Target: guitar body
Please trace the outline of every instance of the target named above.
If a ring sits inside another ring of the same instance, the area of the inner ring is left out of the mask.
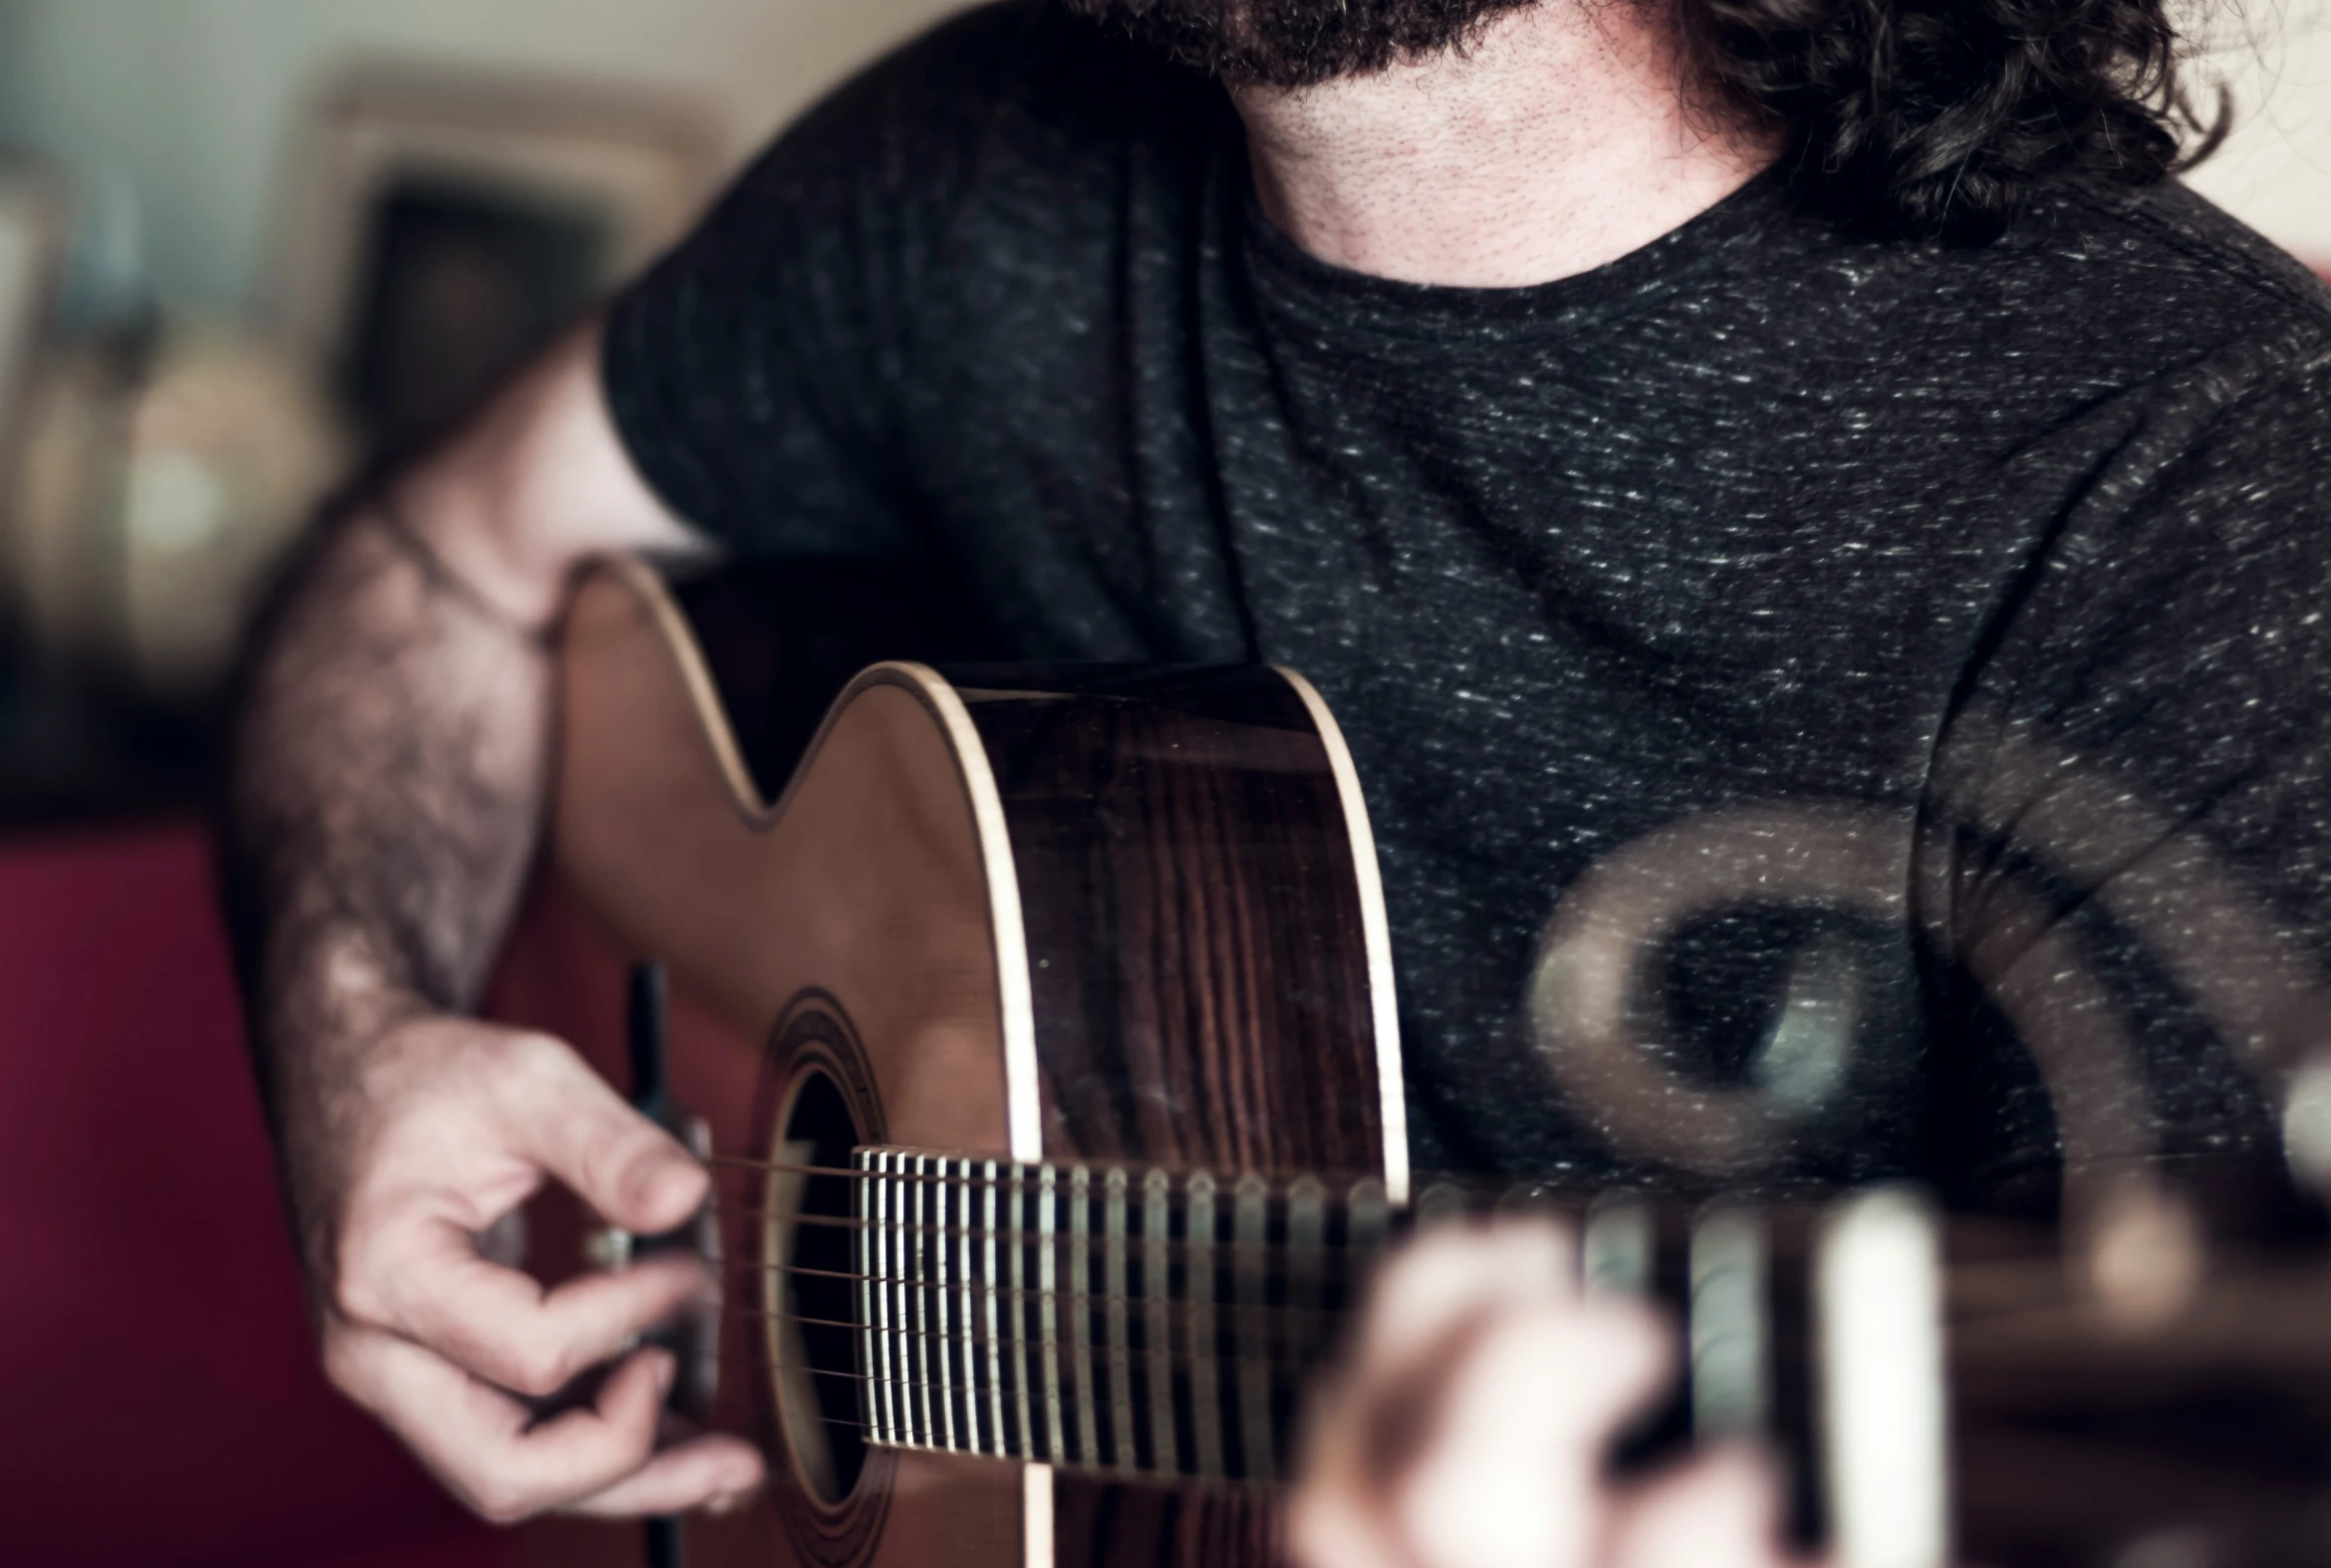
[[[1292,1470],[1297,1401],[1404,1206],[1423,1224],[1468,1201],[1447,1182],[1412,1194],[1385,914],[1358,784],[1327,709],[1297,675],[1267,668],[1033,667],[950,663],[979,641],[939,630],[949,595],[911,599],[879,572],[813,565],[690,615],[645,567],[610,561],[580,583],[562,634],[556,794],[544,878],[495,985],[494,1012],[568,1038],[627,1089],[627,973],[654,960],[671,981],[658,1114],[691,1113],[714,1172],[720,1318],[697,1326],[679,1383],[693,1414],[761,1444],[772,1482],[744,1511],[685,1523],[691,1568],[1265,1568],[1281,1558],[1270,1484]],[[2331,1452],[2331,1354],[2317,1332],[2326,1277],[2316,1253],[2227,1237],[2174,1270],[2183,1294],[2136,1317],[2044,1228],[1979,1219],[1944,1228],[1919,1196],[1885,1188],[1794,1211],[1716,1202],[1658,1218],[1639,1193],[1569,1198],[1527,1185],[1494,1201],[1571,1202],[1589,1278],[1667,1299],[1693,1346],[1663,1432],[1678,1437],[1763,1389],[1750,1422],[1795,1456],[1800,1521],[1843,1562],[1932,1565],[1968,1558],[2003,1563],[2116,1562],[2155,1537],[2216,1541],[2226,1564],[2325,1560],[2319,1455]],[[565,1568],[643,1562],[640,1529],[564,1523],[530,1531],[532,1560]],[[545,1205],[534,1248],[546,1278],[583,1250]],[[893,651],[929,652],[937,663],[861,664]],[[820,723],[804,696],[839,691]]]
[[[564,630],[549,897],[506,966],[500,1010],[581,1039],[605,1041],[617,986],[607,959],[664,961],[672,981],[669,1094],[707,1124],[717,1172],[726,1296],[712,1420],[765,1445],[773,1484],[742,1516],[690,1525],[690,1562],[798,1563],[808,1568],[1269,1563],[1276,1555],[1266,1491],[1112,1480],[1089,1389],[1061,1390],[1049,1425],[983,1431],[973,1399],[924,1418],[920,1443],[866,1443],[867,1404],[847,1380],[805,1375],[847,1294],[784,1271],[821,1238],[794,1225],[827,1170],[864,1145],[939,1150],[965,1163],[1085,1163],[1216,1175],[1318,1171],[1377,1177],[1397,1203],[1408,1174],[1385,918],[1359,790],[1327,709],[1299,678],[1273,669],[1166,669],[875,666],[847,685],[779,799],[752,775],[685,618],[647,569],[614,561],[581,584]],[[1062,1461],[1003,1463],[952,1447]]]

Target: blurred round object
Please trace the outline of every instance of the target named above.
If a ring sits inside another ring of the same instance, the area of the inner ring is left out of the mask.
[[[164,695],[196,695],[212,686],[230,659],[254,597],[276,560],[341,473],[348,456],[319,388],[284,356],[255,338],[190,330],[169,335],[130,412],[120,504],[123,621],[128,668],[146,688]]]
[[[164,700],[199,700],[216,686],[267,572],[344,469],[350,450],[315,380],[287,356],[260,339],[213,326],[179,323],[166,328],[140,366],[127,369],[119,352],[88,352],[61,360],[38,394],[19,493],[14,562],[29,629],[44,653],[70,666],[93,667]]]
[[[2331,1200],[2331,1053],[2318,1053],[2305,1060],[2288,1078],[2281,1122],[2285,1156],[2295,1176],[2316,1195]]]
[[[100,604],[99,517],[110,509],[101,498],[112,491],[106,477],[118,467],[122,439],[113,356],[86,349],[50,355],[29,389],[9,515],[9,586],[25,639],[41,664],[52,671],[87,664],[104,642]]]

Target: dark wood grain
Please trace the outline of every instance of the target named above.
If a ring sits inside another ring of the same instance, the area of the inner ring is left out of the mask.
[[[1326,747],[1291,685],[1265,668],[1166,669],[973,667],[948,669],[987,747],[1009,823],[1031,962],[1048,1157],[1138,1161],[1188,1171],[1371,1173],[1381,1168],[1383,1130],[1361,915],[1351,850]]]
[[[949,668],[988,750],[1009,824],[1028,941],[1048,1159],[1132,1160],[1183,1170],[1366,1173],[1381,1171],[1383,1126],[1364,939],[1352,849],[1326,747],[1295,690],[1271,669],[1046,669]],[[1064,1472],[1055,1477],[1055,1555],[1062,1568],[1255,1568],[1279,1560],[1276,1509],[1268,1498],[1126,1486]]]

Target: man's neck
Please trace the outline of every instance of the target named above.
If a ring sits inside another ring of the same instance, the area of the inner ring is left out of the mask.
[[[1654,9],[1619,0],[1541,0],[1541,4],[1498,18],[1472,47],[1298,91],[1243,87],[1233,95],[1247,129],[1254,179],[1265,212],[1299,247],[1326,262],[1386,278],[1449,286],[1509,287],[1554,281],[1607,263],[1676,228],[1741,187],[1772,159],[1756,139],[1715,133],[1680,100],[1678,68]]]

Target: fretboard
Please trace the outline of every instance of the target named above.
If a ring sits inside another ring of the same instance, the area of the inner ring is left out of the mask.
[[[877,1445],[988,1455],[1136,1477],[1266,1483],[1285,1475],[1301,1386],[1329,1353],[1396,1227],[1431,1224],[1467,1211],[1525,1209],[1567,1214],[1585,1290],[1660,1295],[1681,1315],[1686,1340],[1680,1421],[1694,1439],[1771,1434],[1784,1401],[1775,1385],[1776,1322],[1791,1321],[1799,1435],[1819,1399],[1830,1485],[1941,1540],[1941,1482],[1906,1492],[1894,1482],[1942,1475],[1940,1275],[1936,1222],[1923,1197],[1880,1186],[1814,1207],[1771,1208],[1722,1197],[1682,1210],[1626,1191],[1592,1195],[1434,1183],[1396,1213],[1380,1180],[1258,1176],[1078,1164],[1030,1165],[881,1147],[854,1151],[848,1226],[853,1260],[825,1277],[856,1292],[848,1332],[861,1399],[858,1423]],[[1819,1347],[1808,1352],[1801,1331],[1818,1323]]]
[[[912,1151],[867,1149],[855,1153],[859,1347],[865,1421],[876,1443],[973,1453],[1132,1474],[1266,1481],[1282,1474],[1298,1386],[1327,1353],[1365,1265],[1382,1249],[1392,1217],[1381,1181],[1221,1179],[1207,1173],[958,1159]]]

